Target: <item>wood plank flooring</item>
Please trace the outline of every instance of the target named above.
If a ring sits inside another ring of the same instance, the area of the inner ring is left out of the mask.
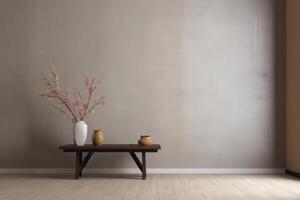
[[[162,174],[149,174],[146,180],[141,180],[131,176],[119,175],[85,175],[79,180],[74,180],[72,175],[56,175],[2,174],[0,177],[0,200],[87,200],[91,199],[108,200],[204,200],[208,199],[213,200],[257,200],[262,200],[266,199],[270,200],[300,200],[300,180],[284,175],[205,175],[201,174],[193,175],[174,174],[170,175]]]

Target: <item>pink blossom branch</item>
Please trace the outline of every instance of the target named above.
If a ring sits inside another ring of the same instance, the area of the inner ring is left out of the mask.
[[[96,107],[100,105],[104,105],[105,104],[104,100],[105,96],[100,97],[98,100],[95,101],[93,106],[85,113],[87,114],[92,113],[96,108]]]
[[[49,106],[61,112],[66,118],[70,120],[74,123],[76,122],[76,121],[73,116],[64,111],[63,109],[58,106],[53,104],[49,104]]]
[[[50,80],[42,75],[42,80],[47,87],[46,91],[42,93],[37,94],[42,97],[46,97],[50,99],[56,99],[58,105],[50,104],[51,107],[54,108],[60,112],[66,117],[72,121],[73,123],[83,119],[89,114],[95,110],[99,105],[104,105],[104,96],[98,97],[95,94],[97,88],[103,80],[97,82],[95,78],[89,78],[86,74],[85,79],[85,84],[87,92],[87,97],[83,98],[79,90],[77,90],[74,92],[70,92],[67,90],[63,91],[60,89],[60,85],[59,78],[53,67],[52,67],[50,71]],[[67,111],[61,108],[59,104],[64,105]]]

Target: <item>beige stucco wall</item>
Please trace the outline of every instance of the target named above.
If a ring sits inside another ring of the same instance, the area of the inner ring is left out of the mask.
[[[149,155],[148,166],[160,168],[285,168],[285,145],[283,76],[283,44],[282,1],[268,0],[0,0],[0,107],[0,168],[30,168],[73,167],[74,157],[64,154],[57,149],[59,145],[72,142],[72,125],[59,114],[47,106],[45,100],[34,96],[35,92],[42,90],[40,72],[46,72],[47,67],[54,63],[62,79],[63,87],[74,88],[81,84],[84,72],[105,77],[102,91],[108,96],[109,104],[87,119],[90,132],[96,127],[104,130],[106,143],[136,143],[140,134],[147,133],[153,136],[154,141],[162,145],[162,150],[157,154]],[[135,167],[128,154],[97,154],[88,167]]]
[[[296,0],[288,0],[287,3],[287,60],[287,123],[287,169],[295,171],[300,173],[300,26],[299,22],[300,18],[300,1]]]

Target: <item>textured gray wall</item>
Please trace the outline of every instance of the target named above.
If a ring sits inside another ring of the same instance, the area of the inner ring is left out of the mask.
[[[72,125],[59,114],[49,108],[44,100],[33,94],[43,89],[39,78],[40,72],[46,72],[48,66],[54,64],[61,76],[65,87],[72,88],[79,86],[85,72],[105,77],[102,91],[109,97],[110,104],[86,120],[90,129],[99,128],[104,130],[106,143],[135,143],[141,133],[151,134],[156,142],[162,144],[162,150],[157,154],[149,155],[149,167],[170,168],[270,168],[285,167],[285,127],[283,115],[283,92],[282,85],[283,57],[282,22],[283,10],[281,1],[263,0],[198,0],[192,1],[178,0],[74,0],[0,0],[0,85],[1,93],[0,167],[5,168],[31,167],[35,168],[66,167],[73,167],[73,157],[57,150],[59,145],[72,142]],[[90,166],[95,167],[134,167],[133,162],[127,154],[98,154]]]

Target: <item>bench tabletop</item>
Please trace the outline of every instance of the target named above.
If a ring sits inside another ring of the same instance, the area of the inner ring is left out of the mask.
[[[93,145],[91,144],[87,144],[83,146],[78,146],[74,144],[69,144],[61,146],[58,148],[62,150],[65,152],[157,152],[162,147],[158,144],[155,144],[147,146],[144,146],[136,144],[105,144],[98,146]]]

